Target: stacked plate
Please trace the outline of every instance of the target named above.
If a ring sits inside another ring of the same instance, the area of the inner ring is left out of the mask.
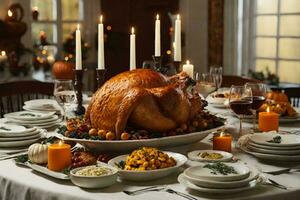
[[[24,102],[25,105],[23,107],[24,110],[32,111],[47,112],[59,112],[61,110],[59,106],[55,100],[51,99],[35,99],[37,100],[32,100]]]
[[[16,147],[25,147],[30,145],[35,142],[41,138],[41,130],[40,130],[36,128],[25,128],[24,126],[9,124],[0,124],[0,151],[3,152],[11,152],[9,148],[8,150],[7,148]],[[17,149],[12,149],[15,150],[19,150]]]
[[[300,161],[300,136],[298,135],[287,134],[269,133],[257,133],[250,136],[248,142],[241,147],[242,150],[257,157],[257,158],[275,161]]]
[[[253,168],[253,169],[248,167],[243,164],[237,163],[222,163],[234,169],[236,173],[230,173],[226,174],[217,173],[209,168],[205,167],[205,165],[201,166],[194,166],[187,169],[181,174],[178,177],[179,183],[190,189],[195,190],[200,192],[216,194],[227,194],[227,193],[231,194],[237,192],[248,190],[255,187],[257,183],[258,174],[259,174],[257,170]]]
[[[41,112],[25,111],[21,111],[19,112],[15,112],[6,114],[3,116],[7,119],[7,123],[11,123],[21,125],[28,127],[47,128],[49,128],[58,125],[61,121],[61,119],[54,113],[56,112]]]

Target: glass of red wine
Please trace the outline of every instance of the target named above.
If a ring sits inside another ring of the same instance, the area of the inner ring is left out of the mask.
[[[258,110],[262,105],[265,102],[266,98],[267,88],[265,84],[261,83],[246,83],[245,86],[251,88],[252,92],[253,100],[252,105],[252,109],[251,109],[253,117],[253,131],[255,132],[257,130],[256,123],[257,112]]]
[[[236,86],[232,85],[230,89],[229,102],[230,107],[233,112],[239,117],[240,125],[239,131],[238,135],[236,139],[238,139],[242,134],[242,118],[250,112],[251,114],[252,100],[252,91],[250,87],[244,86]]]

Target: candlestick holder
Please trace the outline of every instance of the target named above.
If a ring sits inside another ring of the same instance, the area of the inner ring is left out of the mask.
[[[82,104],[83,101],[82,96],[82,88],[83,84],[82,82],[83,70],[74,70],[75,74],[74,86],[76,95],[77,101],[78,104],[76,109],[75,112],[76,115],[83,115],[85,113],[85,109]]]
[[[153,66],[155,70],[164,74],[165,71],[166,73],[166,69],[164,68],[163,68],[162,64],[162,60],[163,56],[158,56],[152,55],[153,60],[154,64],[154,66]]]
[[[99,88],[104,84],[105,80],[106,69],[98,69],[97,67],[96,72],[96,84],[94,90],[95,91]]]
[[[173,63],[175,67],[177,73],[181,72],[182,71],[181,62],[182,61],[173,61]]]

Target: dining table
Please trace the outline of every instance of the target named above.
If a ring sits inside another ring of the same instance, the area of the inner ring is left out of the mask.
[[[144,199],[142,200],[165,199],[185,199],[183,197],[163,191],[158,191],[148,192],[132,196],[124,193],[123,190],[135,190],[155,185],[166,186],[176,191],[191,195],[197,199],[249,199],[253,200],[266,199],[270,199],[274,200],[281,199],[299,199],[300,193],[300,173],[296,172],[277,175],[264,174],[264,176],[275,181],[288,189],[282,189],[271,185],[259,184],[255,187],[246,191],[230,194],[207,194],[187,189],[177,181],[177,177],[186,167],[198,165],[198,162],[189,160],[178,172],[164,178],[152,181],[138,182],[133,182],[118,180],[117,183],[109,187],[101,189],[84,189],[73,185],[71,181],[65,180],[58,180],[36,172],[29,168],[16,165],[13,159],[9,159],[0,161],[0,199],[5,200],[35,200],[33,199],[48,200],[52,199],[59,200],[120,200],[133,200]],[[232,152],[235,158],[247,165],[257,168],[260,172],[276,170],[292,166],[300,165],[300,163],[290,162],[281,162],[260,160],[248,154],[237,148],[236,144],[233,144]],[[209,104],[207,108],[210,112],[227,119],[226,125],[227,131],[234,135],[238,132],[239,123],[238,118],[234,117],[231,111],[226,108],[216,108]],[[180,146],[164,148],[169,151],[181,153],[185,155],[189,152],[195,150],[205,150],[212,149],[212,143],[211,139],[214,134],[210,134],[204,139],[196,143]],[[279,131],[292,131],[300,129],[300,121],[280,124]],[[243,122],[243,134],[251,134],[252,123],[247,122]],[[55,134],[54,129],[47,134]]]

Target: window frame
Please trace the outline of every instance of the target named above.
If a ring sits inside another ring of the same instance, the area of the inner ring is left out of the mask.
[[[273,61],[275,62],[275,72],[278,76],[279,70],[279,65],[280,61],[293,61],[300,62],[300,58],[283,58],[279,57],[279,50],[280,46],[279,43],[280,39],[284,38],[293,39],[300,39],[300,36],[280,36],[280,30],[281,20],[280,20],[282,16],[287,16],[294,15],[300,16],[300,12],[286,13],[281,13],[281,4],[282,0],[278,0],[277,11],[276,13],[256,13],[257,0],[249,1],[249,4],[244,6],[244,17],[248,18],[247,17],[247,11],[249,16],[248,17],[249,21],[247,25],[244,20],[244,27],[247,26],[243,31],[243,36],[249,34],[246,42],[246,45],[244,45],[244,52],[247,46],[249,50],[248,57],[246,56],[243,57],[243,66],[250,66],[250,69],[255,70],[256,66],[256,59],[263,59]],[[257,35],[256,28],[257,16],[277,16],[277,22],[276,35],[272,36],[268,35]],[[256,38],[271,38],[276,39],[276,53],[275,57],[268,57],[256,56]]]

